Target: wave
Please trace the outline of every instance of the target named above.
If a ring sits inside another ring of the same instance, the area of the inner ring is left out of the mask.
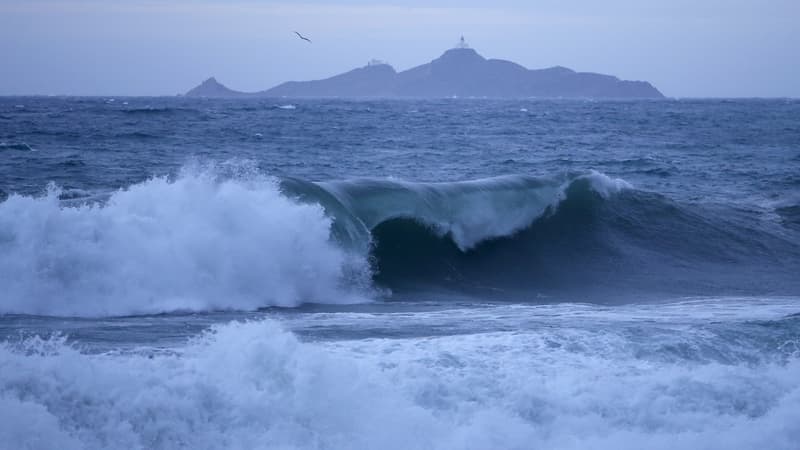
[[[168,351],[149,348],[93,354],[67,343],[63,337],[33,338],[0,344],[0,440],[12,448],[78,448],[315,448],[386,449],[426,448],[449,449],[524,448],[670,449],[678,447],[716,449],[795,449],[800,426],[796,419],[800,406],[797,347],[797,319],[786,319],[783,331],[752,324],[713,327],[663,323],[650,327],[618,321],[598,327],[543,326],[525,330],[407,339],[374,339],[332,342],[304,342],[272,320],[217,325],[185,345]]]
[[[782,227],[779,234],[734,211],[718,211],[694,205],[680,205],[656,193],[638,190],[625,181],[596,172],[568,173],[547,177],[511,176],[465,182],[427,183],[366,179],[316,183],[293,178],[275,179],[245,168],[217,169],[186,168],[174,178],[158,177],[110,194],[105,202],[97,202],[97,195],[83,199],[52,187],[40,198],[11,194],[0,206],[0,313],[101,316],[216,309],[247,310],[270,306],[294,306],[304,303],[353,303],[390,292],[402,298],[405,292],[445,290],[504,300],[609,302],[696,295],[796,295],[800,290],[800,247],[794,227]]]
[[[583,183],[594,192],[604,198],[632,186],[623,180],[610,178],[598,172],[590,172],[585,174],[567,174],[553,178],[542,178],[523,176],[510,176],[464,182],[442,183],[413,183],[400,181],[367,179],[311,184],[296,180],[283,183],[284,191],[307,201],[311,199],[321,202],[340,221],[352,221],[354,217],[364,227],[370,231],[387,222],[397,219],[408,219],[427,227],[441,237],[447,236],[463,251],[468,251],[484,240],[511,235],[526,227],[560,203],[573,183]],[[347,211],[347,215],[342,217],[341,211]]]
[[[800,228],[800,204],[795,205],[784,206],[776,208],[776,212],[780,215],[785,224],[796,228]]]
[[[78,155],[67,155],[64,160],[58,163],[61,167],[68,168],[84,167],[88,164]]]
[[[31,151],[35,151],[29,144],[22,142],[9,142],[11,143],[4,142],[0,142],[0,150],[16,150]]]
[[[199,113],[201,112],[193,108],[173,107],[156,107],[148,106],[146,107],[135,107],[120,109],[118,110],[124,114],[131,115],[169,115],[187,113]]]
[[[291,306],[306,302],[339,303],[362,301],[353,288],[369,281],[369,268],[364,257],[347,253],[330,240],[331,220],[318,205],[298,204],[281,195],[273,179],[257,176],[222,181],[212,172],[186,170],[175,179],[155,178],[116,192],[104,203],[65,206],[59,202],[60,190],[52,186],[43,197],[29,197],[12,194],[0,206],[0,313],[99,316],[150,313],[180,310],[249,309],[272,305]]]
[[[800,287],[792,273],[800,268],[800,248],[796,234],[782,235],[752,224],[750,219],[737,217],[735,211],[717,211],[697,205],[680,205],[659,194],[638,190],[628,183],[594,171],[545,177],[514,176],[455,183],[412,183],[388,180],[356,180],[324,183],[284,182],[284,191],[302,201],[319,202],[336,218],[337,235],[345,242],[369,242],[377,282],[394,290],[442,288],[504,298],[533,298],[574,296],[591,301],[626,301],[634,298],[713,294],[796,294]]]
[[[792,196],[768,203],[767,207],[773,210],[775,214],[779,217],[782,224],[787,227],[800,230],[800,194]],[[800,179],[799,177],[796,184],[800,185]]]
[[[158,139],[163,137],[157,134],[138,131],[133,132],[125,132],[119,133],[114,136],[115,138],[124,139]]]

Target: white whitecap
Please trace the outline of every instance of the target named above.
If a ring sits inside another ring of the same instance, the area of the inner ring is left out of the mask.
[[[185,170],[175,179],[157,177],[112,194],[105,204],[66,206],[59,201],[60,190],[52,188],[42,197],[11,195],[0,207],[0,313],[97,316],[155,313],[177,310],[252,309],[271,305],[294,306],[304,302],[341,303],[364,301],[349,285],[352,277],[368,277],[368,266],[362,255],[350,255],[331,240],[331,221],[319,205],[298,204],[282,195],[272,179],[261,177],[220,180],[212,172]]]

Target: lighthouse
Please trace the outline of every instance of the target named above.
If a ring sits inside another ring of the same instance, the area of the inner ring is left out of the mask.
[[[464,36],[462,35],[459,42],[456,47],[456,48],[461,49],[468,49],[469,47],[465,40]]]

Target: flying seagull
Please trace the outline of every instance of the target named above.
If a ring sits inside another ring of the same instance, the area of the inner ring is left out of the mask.
[[[299,32],[295,31],[293,32],[301,39],[307,41],[307,42],[311,43],[313,42],[309,39],[300,34]]]

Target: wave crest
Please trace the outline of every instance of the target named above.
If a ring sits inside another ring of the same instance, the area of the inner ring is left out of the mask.
[[[367,229],[373,230],[383,223],[398,219],[410,219],[429,227],[440,236],[450,236],[461,251],[467,251],[486,240],[511,235],[525,228],[548,211],[556,209],[559,203],[565,199],[567,190],[575,184],[586,183],[587,187],[605,198],[633,186],[622,179],[614,179],[594,170],[584,174],[568,174],[560,177],[546,178],[516,175],[464,182],[438,183],[414,183],[391,180],[360,180],[323,183],[318,184],[334,197],[351,215],[357,217]]]
[[[116,192],[102,203],[53,188],[40,198],[11,194],[0,206],[0,313],[98,316],[217,309],[250,310],[268,306],[294,306],[304,303],[349,303],[362,301],[387,288],[397,294],[408,289],[443,290],[502,299],[580,299],[599,303],[692,295],[756,295],[770,285],[769,295],[794,295],[800,287],[797,275],[800,248],[787,229],[776,233],[731,210],[722,215],[695,205],[680,205],[659,194],[637,190],[625,181],[596,172],[570,173],[547,177],[511,176],[463,182],[427,183],[366,179],[315,183],[297,179],[264,177],[251,165],[224,164],[212,169],[186,168],[175,178],[158,177]]]
[[[180,310],[249,309],[273,305],[294,306],[304,302],[339,303],[361,301],[353,288],[369,282],[369,270],[365,257],[345,251],[330,240],[331,220],[319,205],[300,204],[282,196],[273,178],[255,177],[222,180],[211,171],[184,170],[176,179],[155,178],[116,192],[105,203],[64,206],[59,202],[60,191],[52,186],[42,198],[12,195],[0,205],[0,278],[4,287],[0,295],[0,312],[58,315],[122,315]]]

